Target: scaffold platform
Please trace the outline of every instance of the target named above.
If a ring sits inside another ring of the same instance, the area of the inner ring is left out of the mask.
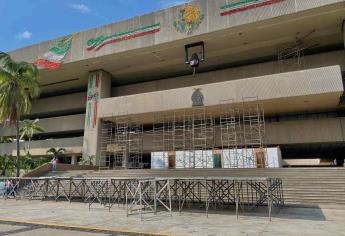
[[[193,209],[196,205],[199,209],[203,208],[207,217],[210,209],[225,209],[235,206],[237,218],[240,210],[244,211],[248,209],[252,210],[263,206],[267,207],[268,212],[268,216],[271,220],[272,207],[284,207],[283,183],[280,178],[258,177],[196,177],[132,178],[87,178],[42,177],[38,178],[0,178],[1,193],[1,197],[6,200],[11,199],[22,200],[20,199],[41,200],[67,201],[72,202],[76,201],[88,203],[89,210],[95,204],[100,204],[110,211],[115,206],[126,208],[126,213],[127,217],[131,215],[140,215],[141,220],[144,213],[151,213],[156,214],[161,210],[171,213],[176,210],[181,214],[185,208]]]

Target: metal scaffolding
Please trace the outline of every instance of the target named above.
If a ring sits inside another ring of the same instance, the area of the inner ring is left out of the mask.
[[[103,122],[102,126],[101,149],[101,155],[99,160],[99,164],[100,168],[142,168],[143,163],[142,160],[143,138],[143,125],[141,121],[129,119],[128,117],[121,117],[117,118],[116,117],[114,122]]]
[[[230,107],[229,105],[220,105],[221,112],[220,110],[219,126],[221,135],[220,136],[225,169],[226,168],[265,168],[268,166],[267,155],[267,150],[265,144],[265,124],[263,104],[258,102],[257,96],[252,98],[243,98],[242,105]]]
[[[139,214],[142,221],[144,213],[152,213],[157,214],[158,210],[158,207],[162,207],[169,212],[172,217],[172,205],[171,194],[170,179],[166,178],[151,178],[149,179],[141,179],[137,180],[134,184],[128,184],[126,193],[125,198],[126,196],[126,208],[127,216],[132,215]]]
[[[267,157],[267,150],[265,144],[265,124],[263,104],[258,102],[258,97],[252,98],[243,98],[243,125],[242,123],[243,131],[243,139],[244,151],[242,152],[245,160],[244,165],[251,168],[266,168],[268,164]]]
[[[100,168],[109,168],[110,166],[110,161],[113,155],[113,150],[111,149],[116,148],[112,146],[112,145],[114,137],[114,130],[111,122],[102,122],[101,127],[101,137],[100,154],[101,158],[98,159],[98,163],[97,163]]]
[[[154,113],[153,123],[145,127],[145,134],[151,134],[153,147],[147,152],[151,152],[151,158],[156,157],[165,163],[169,163],[170,168],[211,168],[215,167],[234,168],[267,168],[267,152],[265,144],[265,124],[263,104],[259,102],[257,97],[243,98],[241,103],[234,104],[228,100],[219,102],[219,110],[208,108],[203,106],[187,109]],[[128,116],[114,117],[112,122],[103,123],[100,166],[116,168],[142,168],[143,142],[143,123],[138,118],[134,120]],[[216,165],[215,155],[219,155],[222,161]]]
[[[127,141],[128,145],[128,157],[127,166],[124,165],[124,167],[131,168],[143,168],[142,151],[143,153],[143,123],[139,121],[129,122],[128,139]]]
[[[238,152],[239,146],[240,148],[242,144],[241,133],[241,110],[236,107],[229,107],[221,102],[220,109],[219,125],[220,133],[220,137],[223,156],[225,162],[223,167],[232,168],[238,168],[241,161],[242,163],[242,158],[239,158]]]
[[[94,204],[100,204],[110,211],[115,205],[126,207],[127,216],[135,214],[139,214],[142,220],[143,213],[152,213],[156,214],[162,210],[167,211],[172,214],[173,209],[177,209],[180,214],[184,208],[188,207],[192,209],[203,207],[207,216],[210,209],[227,209],[232,205],[236,206],[236,215],[238,216],[239,208],[252,210],[262,206],[267,206],[268,212],[268,216],[271,217],[272,207],[279,207],[284,206],[283,184],[281,179],[277,178],[257,177],[184,177],[168,178],[166,177],[154,178],[71,178],[39,177],[41,178],[0,178],[0,198],[21,200],[22,199],[30,199],[62,201],[79,201],[87,203],[90,210]]]
[[[170,113],[156,113],[153,126],[153,138],[154,150],[158,152],[174,152],[177,161],[177,165],[186,168],[210,168],[208,159],[210,158],[209,151],[213,149],[214,145],[214,129],[215,127],[212,113],[207,111],[205,107],[198,108],[193,108],[190,110],[175,111]]]
[[[191,152],[193,156],[192,159],[194,162],[192,168],[212,168],[209,163],[211,163],[212,155],[208,155],[209,151],[213,149],[215,144],[214,141],[214,119],[212,113],[207,111],[205,107],[199,108],[193,108],[193,113],[191,119],[191,124],[190,128],[191,128],[190,132],[192,133],[192,147]]]
[[[277,48],[277,53],[278,65],[281,72],[284,72],[293,69],[303,69],[305,66],[304,56],[306,51],[319,45],[317,44],[312,45],[307,43],[308,38],[314,33],[317,31],[313,30],[303,35],[299,35],[300,33],[296,34],[295,39],[293,42],[281,45]]]

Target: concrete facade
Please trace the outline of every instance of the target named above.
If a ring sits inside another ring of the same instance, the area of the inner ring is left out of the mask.
[[[66,149],[68,155],[71,154],[77,154],[81,155],[82,151],[83,137],[77,137],[73,138],[68,138],[52,139],[33,141],[30,144],[30,153],[35,156],[43,156],[47,155],[46,152],[49,148],[54,147],[61,147]],[[8,154],[9,155],[14,155],[15,151],[15,145],[16,144],[13,143],[9,144],[0,144],[0,155]],[[24,147],[27,147],[28,143],[26,142],[21,142],[20,146],[24,151]]]
[[[338,105],[340,97],[344,90],[342,80],[341,70],[339,66],[327,67],[302,71],[284,73],[224,82],[201,85],[196,87],[187,87],[176,89],[132,95],[103,99],[100,102],[99,117],[106,118],[116,116],[141,114],[165,111],[192,108],[191,96],[195,88],[199,88],[205,96],[204,105],[210,107],[219,105],[222,100],[231,100],[233,104],[241,103],[243,97],[251,97],[256,96],[265,103],[265,109],[266,113],[280,113],[322,110]],[[218,77],[228,77],[227,71],[220,71],[212,72],[213,76]],[[296,102],[296,106],[290,108],[288,104],[292,102]],[[318,95],[328,97],[327,101],[317,97]],[[298,97],[302,97],[301,105],[297,102]],[[309,97],[313,97],[308,102],[304,102]],[[309,104],[303,107],[303,103]]]
[[[71,49],[72,53],[66,57],[65,63],[70,63],[127,51],[137,49],[174,42],[181,39],[189,38],[188,35],[178,33],[172,26],[172,22],[174,22],[178,13],[180,6],[164,10],[130,19],[125,21],[78,33]],[[192,36],[199,36],[223,30],[228,30],[264,21],[273,21],[275,18],[287,16],[294,14],[301,14],[306,11],[313,10],[324,7],[334,8],[337,3],[343,6],[344,0],[324,0],[320,1],[310,0],[303,1],[287,0],[275,5],[256,9],[255,14],[245,14],[229,15],[224,17],[220,17],[220,7],[224,6],[230,3],[234,3],[237,1],[217,0],[196,0],[192,4],[199,6],[204,16],[205,21]],[[86,41],[101,35],[108,35],[112,32],[125,31],[138,24],[145,25],[161,22],[161,30],[160,34],[155,34],[142,39],[138,39],[133,42],[124,42],[119,48],[114,45],[110,45],[103,50],[96,52],[88,52],[85,50],[87,46]],[[28,61],[34,61],[36,55],[42,55],[54,44],[53,40],[14,51],[12,54],[15,58]]]
[[[345,20],[345,1],[341,0],[306,1],[284,0],[274,4],[241,11],[222,16],[222,6],[239,2],[234,0],[197,0],[190,4],[202,14],[202,20],[194,31],[188,33],[179,31],[173,26],[185,5],[178,6],[120,22],[74,34],[71,48],[64,59],[61,68],[54,70],[41,69],[42,97],[34,102],[31,113],[23,117],[31,119],[38,118],[45,132],[36,135],[31,145],[35,156],[44,155],[48,147],[66,147],[74,164],[79,155],[100,157],[101,127],[102,123],[124,115],[141,119],[145,125],[150,126],[155,113],[190,109],[192,105],[191,97],[195,88],[200,90],[204,97],[204,106],[217,113],[220,102],[226,100],[229,107],[239,105],[245,97],[257,97],[264,105],[266,118],[270,120],[266,125],[267,145],[278,146],[301,144],[337,144],[345,147],[343,105],[342,101],[345,64],[343,20]],[[206,61],[201,63],[194,77],[189,66],[184,64],[184,45],[200,41],[205,41]],[[296,43],[296,39],[305,38],[306,54],[297,66],[294,58],[285,59],[283,68],[277,60],[277,49],[283,45]],[[9,52],[16,59],[33,62],[55,44],[56,40],[46,42]],[[89,46],[96,42],[102,42],[107,37],[129,33],[121,40],[109,42],[97,50]],[[143,150],[148,153],[152,150],[152,136],[145,134],[143,141]],[[0,144],[0,154],[13,154],[16,147],[12,144]],[[14,128],[1,126],[0,136],[14,136]],[[143,28],[147,31],[132,38],[133,31]],[[96,76],[101,77],[95,89],[91,81]],[[296,117],[291,119],[276,121],[281,117]],[[215,135],[219,146],[219,130]],[[310,114],[321,114],[319,118]],[[332,114],[330,118],[323,114]]]

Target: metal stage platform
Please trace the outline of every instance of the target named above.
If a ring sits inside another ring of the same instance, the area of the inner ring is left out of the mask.
[[[63,200],[71,202],[78,201],[88,203],[89,209],[95,204],[101,204],[110,211],[115,206],[126,207],[127,217],[134,214],[140,215],[141,219],[143,214],[150,213],[156,214],[161,211],[168,211],[171,215],[173,210],[177,210],[181,214],[184,209],[188,208],[192,209],[196,207],[204,209],[207,217],[210,209],[225,209],[235,205],[237,218],[240,209],[244,210],[248,209],[252,210],[259,207],[267,206],[268,216],[271,220],[272,207],[280,207],[284,205],[283,185],[282,180],[278,178],[256,177],[199,177],[177,178],[65,178],[43,177],[41,178],[0,178],[0,187],[1,197],[6,200],[8,199],[53,200]]]

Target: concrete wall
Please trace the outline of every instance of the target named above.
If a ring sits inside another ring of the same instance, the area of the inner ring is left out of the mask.
[[[317,143],[338,142],[345,142],[345,129],[344,131],[345,123],[345,118],[327,118],[323,119],[300,120],[292,121],[286,121],[282,122],[266,123],[267,143],[272,145],[287,144]]]
[[[266,141],[267,145],[274,146],[286,144],[297,144],[328,143],[336,143],[345,142],[345,118],[325,118],[321,119],[299,120],[292,121],[272,122],[266,122]],[[154,150],[152,134],[145,133],[143,145],[144,145],[144,151],[149,152]],[[216,146],[221,147],[220,131],[219,128],[216,128],[215,133],[215,140]]]
[[[64,148],[68,149],[68,153],[73,154],[80,154],[82,153],[82,149],[83,137],[75,137],[75,138],[53,139],[34,141],[33,140],[30,144],[30,148],[32,149],[32,154],[35,155],[37,154],[44,155],[46,154],[46,150],[52,147],[57,148]],[[16,145],[15,143],[12,143],[8,144],[0,144],[0,155],[9,154],[7,155],[12,155],[15,149],[16,149]],[[25,150],[23,149],[28,146],[28,142],[21,142],[21,150]],[[37,151],[34,150],[37,149]]]
[[[246,12],[225,16],[220,16],[220,7],[237,1],[234,0],[197,0],[192,3],[201,7],[201,11],[205,16],[198,30],[191,35],[177,32],[174,28],[173,23],[178,17],[180,6],[133,18],[125,21],[78,33],[75,36],[71,50],[64,62],[68,63],[107,55],[155,45],[162,44],[199,35],[207,34],[221,30],[245,25],[250,23],[257,22],[304,11],[310,9],[327,5],[345,2],[342,0],[305,0],[301,1],[291,0],[286,0],[274,5],[258,8],[254,10],[249,14]],[[116,33],[127,31],[138,27],[161,22],[161,32],[130,40],[121,42],[121,47],[116,44],[111,44],[96,52],[86,50],[86,43],[89,39],[98,37],[102,35],[107,36]],[[47,50],[53,46],[56,41],[52,40],[47,42],[17,50],[10,53],[14,58],[31,62],[37,59],[37,57],[44,54]]]
[[[274,74],[281,72],[277,61],[270,61],[272,62],[261,63],[250,65],[202,73],[198,73],[194,76],[185,76],[175,77],[167,79],[121,86],[113,87],[112,90],[112,96],[122,96],[134,94],[151,92],[199,85],[227,81]],[[344,50],[335,51],[307,56],[304,59],[304,69],[310,69],[335,65],[340,65],[342,71],[345,71],[345,55]],[[300,70],[300,68],[296,68],[292,62],[290,66],[285,68],[287,72]]]
[[[339,65],[320,68],[251,78],[203,85],[197,86],[204,95],[204,106],[214,106],[219,105],[220,101],[226,100],[230,103],[237,103],[242,102],[242,97],[249,97],[258,96],[259,100],[265,101],[265,111],[273,113],[287,112],[310,111],[320,109],[334,109],[338,106],[339,98],[344,91],[341,72]],[[140,114],[145,114],[156,112],[191,108],[192,104],[191,97],[196,87],[185,87],[183,88],[175,89],[103,99],[100,102],[99,117],[105,118],[123,115]],[[209,74],[215,77],[229,78],[227,71],[216,71]]]
[[[43,134],[69,132],[82,131],[84,130],[84,126],[85,114],[77,114],[79,115],[63,116],[50,118],[40,119],[39,123],[38,123],[44,130]],[[15,136],[15,127],[13,126],[4,126],[0,127],[0,136]]]
[[[85,110],[86,102],[86,92],[81,92],[83,93],[77,93],[65,95],[51,97],[47,98],[39,99],[33,102],[32,107],[32,109],[30,113],[32,115],[45,115],[49,114],[56,113],[56,114],[70,111],[81,110]]]
[[[32,109],[30,112],[30,116],[35,118],[41,116],[56,116],[49,118],[44,118],[40,119],[39,125],[43,127],[45,131],[44,133],[57,133],[77,131],[84,131],[84,126],[85,114],[69,115],[64,115],[73,112],[84,112],[86,104],[86,92],[77,93],[38,99],[32,102]],[[15,135],[15,127],[4,126],[0,125],[0,136],[11,136]]]

